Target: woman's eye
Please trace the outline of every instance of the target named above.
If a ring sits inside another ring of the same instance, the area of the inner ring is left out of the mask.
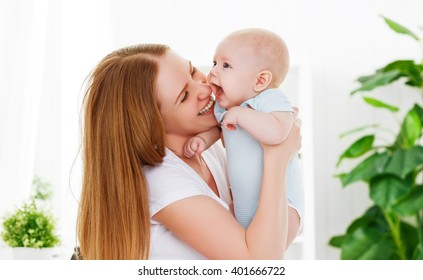
[[[197,71],[197,68],[195,67],[193,67],[191,74],[191,76],[194,76]]]
[[[187,99],[189,94],[188,91],[185,91],[183,98],[182,97],[181,103],[185,102]]]
[[[231,66],[227,63],[224,63],[223,66],[223,68],[228,68]]]

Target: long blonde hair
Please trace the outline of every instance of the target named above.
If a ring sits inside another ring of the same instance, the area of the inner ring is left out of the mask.
[[[137,45],[118,50],[108,55],[98,64],[89,77],[87,90],[84,98],[83,173],[82,191],[77,226],[77,230],[82,259],[148,259],[150,242],[150,219],[147,183],[142,169],[143,165],[156,165],[162,162],[165,152],[164,127],[154,92],[158,69],[157,58],[165,54],[169,48],[164,45]]]

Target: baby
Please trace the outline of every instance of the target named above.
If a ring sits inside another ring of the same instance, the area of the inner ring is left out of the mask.
[[[227,154],[229,180],[233,198],[235,217],[242,226],[248,227],[256,210],[261,188],[263,164],[263,151],[260,143],[271,145],[278,144],[285,140],[290,132],[293,122],[293,109],[287,96],[278,89],[284,80],[289,68],[289,54],[285,43],[279,36],[272,32],[260,29],[247,29],[234,32],[224,38],[217,47],[213,61],[213,67],[208,76],[208,81],[214,92],[217,102],[214,109],[215,116],[219,124],[223,126],[223,138]],[[301,221],[303,214],[303,191],[301,167],[298,157],[294,157],[290,162],[287,171],[287,191],[288,205],[296,210]],[[220,129],[217,127],[191,138],[184,147],[185,156],[190,157],[203,151],[220,138]]]

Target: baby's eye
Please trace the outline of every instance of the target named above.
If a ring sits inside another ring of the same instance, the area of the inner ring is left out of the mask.
[[[217,63],[215,62],[217,61],[213,61],[213,67],[216,66]]]
[[[230,68],[230,65],[228,63],[224,63],[223,66],[223,68]]]

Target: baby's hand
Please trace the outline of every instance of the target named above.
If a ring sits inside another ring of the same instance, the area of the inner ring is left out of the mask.
[[[195,155],[196,154],[200,154],[205,150],[207,145],[206,140],[202,137],[197,135],[191,138],[185,143],[184,148],[184,155],[189,158]]]
[[[231,130],[236,130],[236,126],[238,123],[238,117],[243,108],[238,106],[234,106],[227,110],[227,111],[222,122],[222,124],[226,129]]]

